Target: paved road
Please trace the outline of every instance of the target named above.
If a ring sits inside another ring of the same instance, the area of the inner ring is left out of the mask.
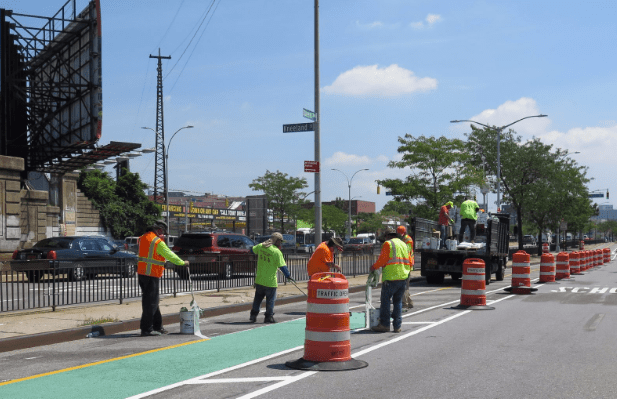
[[[501,398],[544,397],[576,398],[585,397],[615,397],[617,390],[613,377],[617,369],[612,360],[617,344],[613,338],[617,315],[617,262],[613,262],[566,281],[538,286],[538,293],[527,296],[510,295],[503,291],[510,281],[492,282],[487,291],[487,300],[494,310],[471,311],[453,309],[460,300],[460,284],[447,279],[444,285],[432,286],[417,282],[411,287],[416,307],[405,314],[402,334],[376,334],[357,328],[351,339],[353,357],[368,362],[367,369],[332,373],[290,370],[284,362],[302,357],[305,304],[293,304],[277,307],[277,325],[249,324],[246,314],[230,314],[211,319],[202,326],[202,332],[212,339],[202,341],[193,336],[174,334],[158,338],[140,338],[131,333],[0,354],[0,376],[11,383],[0,386],[0,397],[46,397],[116,397],[215,398],[240,397],[297,398],[336,397],[353,398],[379,396],[399,398],[418,397],[497,397]],[[352,312],[364,308],[364,294],[351,294]],[[353,314],[352,325],[359,327],[364,323],[359,314]],[[377,304],[379,290],[372,296]],[[531,277],[538,276],[536,267]]]

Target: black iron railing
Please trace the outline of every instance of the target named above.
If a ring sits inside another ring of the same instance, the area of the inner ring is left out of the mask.
[[[125,259],[75,259],[73,260],[48,260],[10,261],[10,269],[0,272],[0,312],[8,312],[42,308],[50,308],[98,302],[115,301],[122,303],[126,299],[141,298],[141,291],[138,283],[135,264]],[[229,255],[223,260],[215,260],[211,257],[196,257],[191,260],[189,269],[179,266],[166,269],[160,283],[160,295],[175,295],[190,292],[189,271],[194,291],[218,291],[227,289],[252,286],[255,280],[256,260],[245,255]],[[336,256],[335,262],[341,266],[343,274],[351,277],[368,273],[371,266],[377,259],[376,255],[355,253],[350,256]],[[309,255],[289,254],[284,257],[294,281],[308,281],[307,266]],[[277,278],[279,284],[286,284],[283,274],[279,272]]]

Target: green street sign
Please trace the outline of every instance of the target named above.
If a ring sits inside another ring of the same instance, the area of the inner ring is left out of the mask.
[[[303,109],[303,115],[304,117],[313,121],[316,121],[316,116],[315,112],[308,110],[304,108]]]

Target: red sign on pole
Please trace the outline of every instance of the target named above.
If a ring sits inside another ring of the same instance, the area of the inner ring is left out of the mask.
[[[317,161],[304,161],[304,172],[308,172],[317,173],[319,172],[319,162]]]

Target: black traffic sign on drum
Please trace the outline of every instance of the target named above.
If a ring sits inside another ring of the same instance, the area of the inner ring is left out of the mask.
[[[283,125],[283,133],[290,133],[299,132],[310,131],[314,131],[314,123],[301,123],[299,124],[293,124]]]

